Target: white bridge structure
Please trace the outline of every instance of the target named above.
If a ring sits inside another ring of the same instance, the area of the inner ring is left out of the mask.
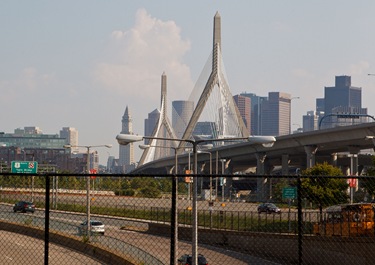
[[[175,128],[173,128],[167,114],[167,76],[163,73],[161,81],[161,94],[160,117],[151,136],[153,138],[164,138],[185,140],[200,136],[194,135],[194,130],[199,121],[203,121],[209,126],[211,126],[211,134],[203,136],[211,139],[230,138],[240,138],[249,136],[249,131],[246,127],[231,93],[230,89],[225,73],[221,50],[221,18],[218,12],[214,15],[213,40],[213,49],[201,74],[188,100],[194,103],[195,107],[190,119],[188,122],[181,117],[173,110],[176,121]],[[151,139],[147,143],[149,147],[145,149],[139,162],[139,166],[170,155],[173,149],[180,154],[186,152],[185,146],[186,142],[169,140]],[[221,141],[215,141],[215,146],[232,144],[235,142]],[[177,135],[176,129],[183,134]]]

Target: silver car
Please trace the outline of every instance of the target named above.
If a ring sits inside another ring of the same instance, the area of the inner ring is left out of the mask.
[[[105,231],[105,225],[100,221],[94,220],[90,220],[90,228],[91,234],[96,233],[98,233],[104,235]],[[78,229],[78,233],[82,235],[83,234],[87,234],[88,228],[88,224],[87,220],[85,221],[79,225]]]

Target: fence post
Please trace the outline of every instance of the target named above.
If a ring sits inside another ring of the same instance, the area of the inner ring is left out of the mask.
[[[48,265],[49,249],[49,223],[50,217],[49,213],[51,212],[49,211],[50,205],[50,178],[47,174],[45,177],[46,179],[45,183],[46,185],[45,204],[45,237],[44,264],[47,265]]]
[[[302,249],[303,239],[303,229],[302,210],[302,204],[301,180],[300,176],[298,176],[297,181],[297,192],[298,212],[298,264],[302,264]]]

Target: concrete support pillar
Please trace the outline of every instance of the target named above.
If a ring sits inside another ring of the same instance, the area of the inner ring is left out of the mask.
[[[307,157],[306,164],[306,168],[310,168],[314,166],[315,164],[315,154],[317,150],[317,146],[315,145],[308,145],[304,146],[304,147]]]
[[[349,146],[348,149],[350,154],[351,166],[350,164],[351,170],[350,168],[351,175],[357,175],[358,173],[358,153],[360,152],[360,148],[357,146]]]
[[[283,154],[282,157],[282,175],[289,175],[289,155],[287,154]]]
[[[260,201],[265,201],[266,197],[266,188],[267,178],[262,177],[258,177],[257,180],[257,200]],[[256,153],[257,163],[257,175],[260,176],[264,175],[265,171],[265,165],[266,153],[262,152],[258,152],[260,153]]]
[[[337,167],[337,153],[333,153],[332,155],[331,153],[332,160],[331,164],[333,165],[331,166]]]
[[[351,169],[350,172],[351,170],[351,175],[357,175],[358,173],[358,155],[356,154],[351,154],[350,161],[351,159],[351,166],[350,164]]]
[[[350,175],[353,176],[357,176],[358,174],[358,154],[360,150],[361,149],[357,146],[349,146],[348,149],[350,154],[348,155],[350,158]],[[350,202],[353,203],[354,199],[354,192],[357,191],[358,191],[358,179],[354,179],[352,178],[350,179],[349,180],[349,186]]]

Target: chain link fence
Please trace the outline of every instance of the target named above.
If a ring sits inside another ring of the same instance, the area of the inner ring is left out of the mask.
[[[198,260],[209,264],[372,264],[375,257],[374,244],[375,235],[373,197],[375,189],[375,177],[274,176],[193,175],[197,185],[197,195],[193,192],[191,180],[184,175],[145,176],[127,175],[44,174],[22,175],[3,173],[0,177],[0,225],[2,236],[0,252],[0,264],[68,264],[189,264],[194,237],[191,227],[198,226]],[[193,198],[197,198],[196,219],[194,217]],[[177,178],[177,192],[173,192],[173,181]]]

